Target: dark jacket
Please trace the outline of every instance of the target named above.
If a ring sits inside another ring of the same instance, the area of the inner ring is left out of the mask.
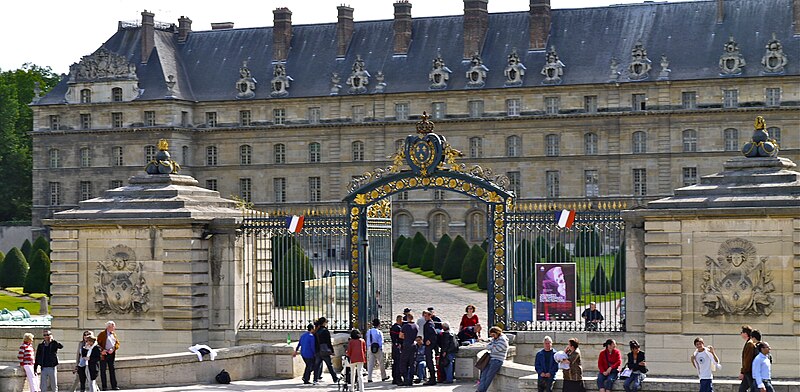
[[[558,364],[554,359],[555,350],[551,350],[548,352],[543,349],[536,353],[535,362],[535,367],[537,374],[546,373],[550,373],[553,380],[559,369]]]
[[[95,344],[92,348],[89,354],[88,349],[84,348],[81,349],[81,355],[85,357],[87,354],[89,358],[88,365],[91,380],[95,380],[97,378],[99,371],[99,363],[101,359],[101,347]]]
[[[36,354],[34,366],[34,372],[39,367],[56,367],[58,364],[57,350],[63,349],[63,345],[54,340],[50,340],[52,341],[47,345],[43,342],[39,344],[36,350]]]
[[[403,324],[402,329],[401,330],[404,336],[403,342],[402,346],[404,350],[408,349],[413,350],[414,342],[414,338],[418,333],[418,326],[414,323],[407,322]]]
[[[398,348],[402,345],[403,341],[404,340],[400,338],[400,333],[402,329],[402,324],[396,324],[396,323],[391,326],[390,331],[390,336],[392,344],[393,347],[397,347]]]
[[[325,345],[330,349],[330,352],[333,352],[333,348],[330,333],[328,329],[324,327],[320,327],[320,329],[316,333],[316,340],[315,344],[316,352],[321,354],[320,346]]]
[[[628,361],[626,366],[633,371],[637,371],[642,372],[647,367],[639,365],[641,362],[645,362],[645,352],[640,350],[638,354],[636,359],[634,360],[632,351],[627,354]],[[647,373],[646,369],[644,372]]]
[[[439,336],[439,347],[443,353],[457,353],[459,349],[458,341],[456,335],[449,330],[447,330],[442,332]]]
[[[433,321],[429,320],[424,323],[423,328],[423,342],[428,346],[427,342],[430,342],[430,347],[433,348],[437,347],[438,342],[437,335],[434,325]]]

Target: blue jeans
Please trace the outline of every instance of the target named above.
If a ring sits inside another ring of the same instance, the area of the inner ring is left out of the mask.
[[[713,392],[713,390],[712,379],[700,379],[700,392]]]
[[[597,377],[597,383],[598,389],[604,388],[608,391],[611,391],[614,383],[618,377],[619,373],[616,371],[612,371],[607,376],[600,372]]]
[[[449,383],[454,382],[454,369],[455,353],[449,353],[445,355],[447,355],[448,361],[448,365],[443,368],[443,373],[445,378],[444,382]]]
[[[496,374],[502,366],[503,362],[502,360],[495,359],[491,359],[486,367],[480,373],[479,384],[477,390],[479,392],[486,392],[488,389]]]
[[[416,362],[416,371],[415,373],[419,380],[426,380],[427,378],[425,373],[426,367],[426,362],[422,361],[423,362]]]
[[[638,392],[641,388],[641,384],[646,375],[636,372],[638,373],[632,373],[631,376],[626,379],[623,384],[624,390],[627,392]]]

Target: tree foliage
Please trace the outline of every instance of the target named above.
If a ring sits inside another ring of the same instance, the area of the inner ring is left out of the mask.
[[[50,295],[50,288],[51,260],[45,251],[39,249],[34,253],[30,264],[30,268],[27,274],[23,290],[24,293],[40,293]]]
[[[412,238],[408,238],[404,240],[398,252],[398,257],[397,262],[401,265],[408,265],[411,252],[412,252],[413,240]]]
[[[579,232],[576,241],[574,250],[575,256],[582,257],[600,256],[602,253],[602,245],[599,236],[595,230],[591,229],[592,230],[583,230]]]
[[[24,286],[25,280],[29,267],[27,262],[23,254],[18,248],[14,247],[9,251],[4,260],[0,269],[0,288],[13,287],[20,287]]]
[[[49,242],[44,236],[40,236],[36,238],[31,247],[30,254],[32,256],[39,250],[43,250],[50,257],[51,251]]]
[[[488,276],[487,277],[488,269],[487,271],[488,265],[487,267],[488,261],[488,254],[484,254],[483,258],[481,262],[476,283],[479,289],[483,290],[487,290]]]
[[[421,268],[424,271],[432,271],[434,266],[435,258],[436,247],[432,243],[428,242],[422,257]]]
[[[398,262],[399,252],[401,248],[403,243],[406,239],[406,237],[402,235],[400,235],[395,242],[392,254],[392,259],[393,263],[397,263]]]
[[[412,243],[411,251],[408,258],[408,266],[411,268],[416,268],[421,266],[422,260],[423,255],[427,246],[428,242],[422,233],[417,232],[413,238]]]
[[[603,263],[598,263],[593,277],[590,283],[590,288],[592,293],[598,295],[603,295],[607,294],[610,290],[610,286],[603,267]]]
[[[276,306],[282,307],[293,306],[301,306],[305,304],[305,293],[303,280],[315,279],[313,266],[302,248],[295,243],[293,247],[285,252],[282,259],[273,266],[273,291]]]
[[[461,270],[465,258],[470,249],[464,238],[459,235],[453,240],[446,257],[444,265],[442,269],[441,277],[444,281],[449,280],[461,278]]]
[[[461,277],[462,283],[469,284],[477,282],[478,274],[480,269],[480,265],[486,253],[479,245],[473,245],[465,256],[461,271]]]
[[[541,255],[537,254],[535,246],[527,239],[523,238],[516,248],[515,261],[516,268],[515,279],[518,294],[528,297],[532,297],[535,285],[535,263],[541,259]]]
[[[32,245],[29,239],[25,239],[24,243],[23,244],[20,249],[23,254],[26,258],[27,260],[31,260],[32,258]]]
[[[447,254],[452,243],[452,239],[448,234],[444,234],[437,243],[435,256],[434,263],[433,272],[438,275],[441,275]]]
[[[547,260],[549,262],[572,262],[572,256],[568,250],[559,242],[557,242],[550,251]]]
[[[615,255],[614,264],[614,269],[612,274],[611,285],[611,289],[615,291],[619,291],[624,292],[626,288],[626,274],[625,270],[626,266],[626,259],[625,242],[623,241],[618,251]]]

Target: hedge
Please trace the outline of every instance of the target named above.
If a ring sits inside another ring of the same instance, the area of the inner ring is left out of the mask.
[[[576,241],[574,250],[575,256],[583,257],[598,256],[602,255],[602,247],[599,235],[598,235],[594,229],[589,230],[583,230],[579,232]]]
[[[438,275],[441,275],[447,254],[452,243],[452,239],[448,234],[444,234],[440,239],[436,247],[436,251],[435,255],[434,262],[433,272]]]
[[[303,250],[299,245],[295,244],[289,251],[287,251],[281,261],[273,266],[273,290],[276,306],[282,307],[293,306],[305,306],[304,289],[303,281],[315,278],[313,266]]]
[[[406,237],[402,235],[400,235],[395,242],[392,254],[392,261],[395,263],[399,262],[398,261],[398,257],[400,249],[403,243],[406,239]]]
[[[421,266],[422,262],[422,258],[426,248],[428,241],[421,232],[417,232],[413,238],[411,250],[409,254],[408,261],[408,266],[411,268],[416,268]]]
[[[618,251],[615,255],[614,264],[614,269],[612,275],[611,282],[611,290],[617,291],[624,292],[626,287],[626,274],[625,269],[626,263],[626,259],[625,242],[623,241]]]
[[[464,259],[470,248],[464,239],[459,234],[453,241],[448,251],[443,268],[442,269],[441,277],[443,281],[455,279],[459,279],[461,276],[461,271]]]
[[[26,260],[31,260],[32,258],[32,245],[30,240],[26,239],[20,249],[23,254],[26,258]]]
[[[405,239],[398,252],[398,256],[397,260],[398,264],[403,265],[408,265],[409,259],[412,249],[413,239],[409,238]]]
[[[465,257],[462,265],[461,274],[461,279],[462,283],[467,284],[476,283],[480,267],[481,262],[487,253],[478,245],[473,245]]]
[[[35,254],[36,250],[40,249],[46,252],[48,256],[52,253],[51,252],[50,245],[47,239],[43,236],[38,236],[35,240],[32,245],[31,250],[31,255]]]
[[[489,243],[487,238],[481,243],[480,247],[485,251],[483,252],[488,252]]]
[[[610,288],[609,283],[604,270],[602,263],[598,263],[593,277],[590,283],[591,292],[597,295],[604,295],[608,293]]]
[[[484,254],[484,256],[481,262],[480,268],[478,274],[477,281],[477,285],[479,289],[483,290],[487,290],[487,280],[488,282],[487,272],[488,254]]]
[[[40,293],[50,295],[50,285],[51,261],[45,251],[38,249],[34,254],[30,264],[30,268],[26,277],[23,290],[24,293]]]
[[[432,271],[434,266],[435,258],[436,247],[432,243],[428,242],[422,257],[421,268],[424,271]]]
[[[569,251],[559,242],[557,242],[550,251],[547,260],[549,262],[571,262],[572,257]]]
[[[13,287],[20,287],[24,286],[25,280],[29,267],[27,262],[23,254],[18,248],[13,247],[6,256],[0,268],[0,288]]]

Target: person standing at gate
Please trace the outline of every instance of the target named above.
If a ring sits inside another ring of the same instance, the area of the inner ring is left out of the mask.
[[[738,390],[740,392],[746,392],[751,391],[753,383],[752,374],[752,367],[753,361],[758,353],[757,352],[755,342],[753,341],[752,334],[753,329],[748,325],[742,325],[740,335],[745,342],[742,352],[742,359],[739,377],[741,381]]]
[[[393,384],[400,385],[402,378],[402,374],[400,371],[401,348],[404,340],[399,337],[403,326],[403,315],[396,315],[396,322],[391,326],[390,331],[392,363],[392,372]]]
[[[34,372],[36,372],[37,368],[41,366],[40,388],[42,392],[48,392],[48,383],[53,392],[58,392],[57,379],[57,370],[58,360],[57,351],[64,348],[62,344],[53,339],[52,334],[50,330],[43,330],[43,340],[38,346],[36,352],[36,359],[34,365]]]
[[[295,357],[299,351],[305,364],[304,372],[302,378],[304,384],[311,384],[310,377],[311,376],[316,364],[316,338],[313,332],[314,328],[314,324],[308,324],[307,328],[307,332],[302,335],[295,350],[291,356]]]
[[[368,330],[366,342],[367,348],[367,362],[368,382],[372,382],[372,378],[375,362],[378,363],[382,381],[388,380],[385,368],[385,360],[383,348],[383,344],[384,338],[382,333],[379,328],[380,324],[380,320],[377,318],[372,321],[372,328]]]
[[[100,366],[99,366],[101,382],[101,386],[103,390],[107,390],[106,368],[108,370],[108,375],[110,379],[111,389],[116,390],[120,389],[117,384],[115,369],[115,356],[120,346],[119,340],[115,332],[116,326],[114,321],[108,321],[106,324],[106,329],[98,334],[97,339],[97,343],[101,351]]]
[[[699,337],[694,340],[694,343],[696,349],[691,357],[692,366],[696,368],[697,370],[700,381],[700,392],[713,392],[713,372],[721,368],[719,359],[714,350],[713,346],[709,346],[706,350],[703,339]]]
[[[537,380],[538,392],[552,392],[554,380],[559,368],[557,363],[554,358],[555,351],[552,348],[552,338],[549,336],[545,336],[543,340],[543,349],[537,352],[535,359],[535,369],[537,373],[538,381]]]
[[[399,370],[402,372],[403,378],[402,385],[410,386],[413,385],[413,376],[415,352],[415,339],[418,334],[418,328],[414,321],[414,316],[412,312],[408,312],[406,315],[406,322],[403,324],[400,336],[402,340],[402,345],[400,366]]]
[[[432,316],[428,310],[422,313],[425,320],[423,332],[423,338],[425,346],[425,360],[429,375],[429,379],[424,385],[436,385],[437,383],[436,371],[434,361],[434,353],[437,347],[438,342],[437,335],[431,316]]]

